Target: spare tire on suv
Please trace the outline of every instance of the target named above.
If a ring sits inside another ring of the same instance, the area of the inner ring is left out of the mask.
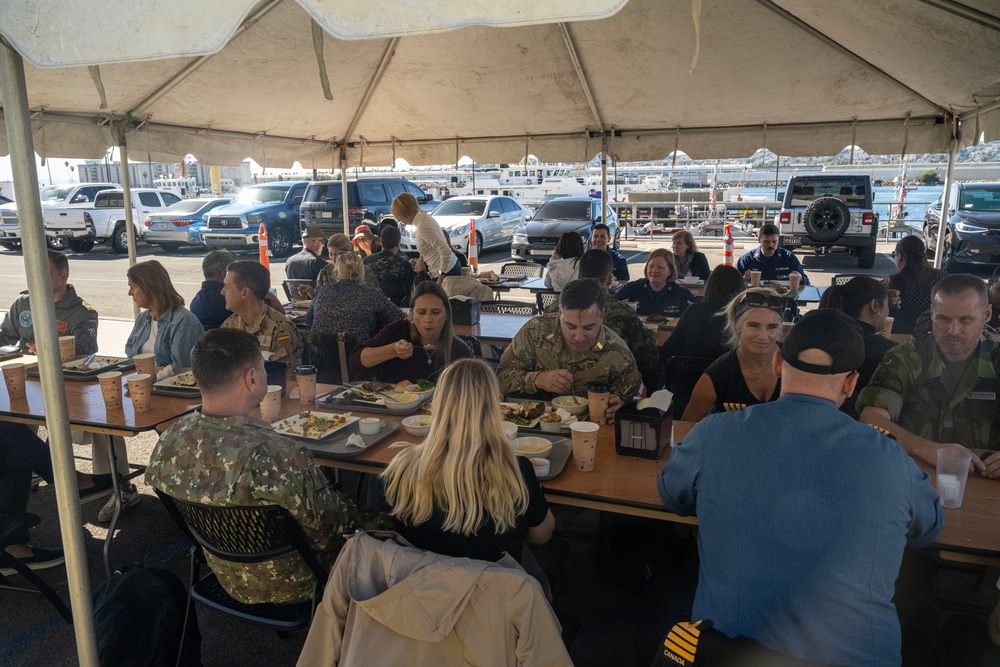
[[[823,197],[813,201],[806,207],[802,218],[803,224],[810,238],[819,242],[832,242],[840,239],[847,230],[851,221],[850,209],[841,201],[833,197]]]

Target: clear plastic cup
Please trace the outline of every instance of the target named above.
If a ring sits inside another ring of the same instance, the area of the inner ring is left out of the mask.
[[[967,479],[971,464],[972,454],[969,450],[961,450],[949,448],[940,448],[937,452],[936,485],[940,498],[940,505],[945,508],[958,508],[962,505]]]

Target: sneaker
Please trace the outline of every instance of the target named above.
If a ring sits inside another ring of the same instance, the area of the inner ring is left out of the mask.
[[[64,563],[65,559],[63,551],[58,548],[31,547],[33,556],[18,559],[31,570],[39,570],[54,567]],[[18,573],[14,568],[0,568],[0,575],[5,576],[11,576]]]
[[[141,497],[133,483],[126,487],[122,488],[121,496],[122,498],[122,513],[128,508],[139,503]],[[97,518],[99,522],[110,522],[114,516],[115,508],[115,498],[112,496],[100,511]]]
[[[39,475],[33,473],[31,480],[31,491],[33,492],[37,490],[43,480]]]

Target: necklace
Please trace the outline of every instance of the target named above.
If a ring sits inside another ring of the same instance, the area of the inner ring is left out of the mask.
[[[425,352],[426,359],[428,366],[433,365],[436,352],[436,348],[433,346],[424,345],[423,348]]]
[[[742,370],[751,375],[758,385],[763,386],[764,382],[763,378],[765,372],[770,372],[770,367],[760,367],[754,368],[744,361],[739,349],[737,347],[737,357]]]

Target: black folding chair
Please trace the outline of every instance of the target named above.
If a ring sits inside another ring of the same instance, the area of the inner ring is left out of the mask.
[[[550,290],[544,290],[536,293],[536,306],[539,314],[544,314],[549,306],[554,303],[557,303],[559,299],[559,292]]]
[[[516,262],[504,264],[501,268],[500,276],[526,276],[530,278],[542,277],[544,267],[540,264],[531,262],[522,263]]]
[[[480,307],[480,313],[504,314],[525,315],[532,316],[536,315],[536,310],[535,305],[529,303],[517,301],[494,301],[490,302],[481,302]]]
[[[833,278],[831,282],[832,285],[844,285],[854,278],[861,276],[872,278],[876,280],[880,280],[881,276],[875,276],[868,274],[836,274]]]
[[[218,507],[181,500],[154,489],[166,509],[192,542],[190,553],[189,600],[193,599],[215,611],[239,620],[275,630],[281,634],[305,628],[310,625],[316,603],[321,597],[329,572],[312,550],[301,527],[285,508],[275,505],[244,507]],[[200,564],[205,563],[205,552],[223,560],[240,563],[255,563],[277,559],[297,552],[315,577],[314,595],[312,601],[294,604],[246,604],[229,596],[212,571],[199,579]]]
[[[0,568],[11,568],[31,583],[34,588],[12,585],[4,576],[0,575],[0,589],[4,589],[24,592],[39,593],[46,597],[68,624],[73,622],[71,611],[52,588],[32,570],[19,559],[6,552],[5,548],[13,544],[14,536],[40,523],[40,518],[36,515],[27,513],[18,515],[0,512]]]
[[[287,279],[282,282],[283,289],[289,301],[295,301],[304,298],[299,294],[298,287],[301,285],[307,285],[311,287],[315,287],[315,282],[310,280],[302,279]]]
[[[665,361],[664,368],[665,385],[673,394],[674,418],[680,419],[690,399],[695,386],[707,368],[715,359],[684,356],[674,356]]]
[[[347,384],[350,380],[349,366],[348,359],[355,349],[360,346],[362,341],[355,334],[340,332],[333,334],[322,334],[309,331],[301,331],[303,342],[303,363],[315,366],[318,372],[317,381],[321,383],[332,384]]]

